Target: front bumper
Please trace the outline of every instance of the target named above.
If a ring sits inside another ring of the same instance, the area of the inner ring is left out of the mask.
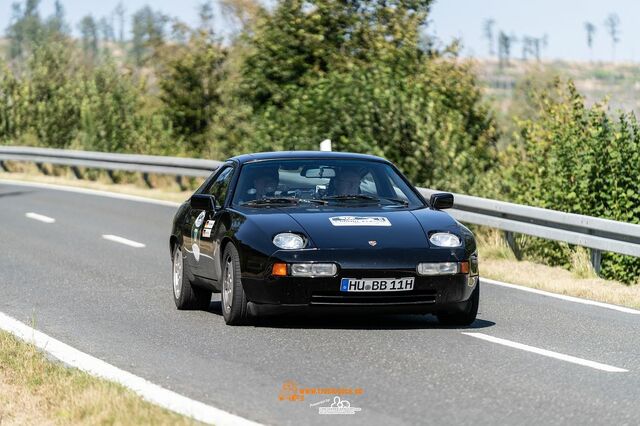
[[[364,270],[342,270],[336,277],[326,278],[277,277],[264,280],[250,279],[243,279],[243,286],[248,299],[253,302],[258,303],[290,305],[381,305],[404,304],[437,304],[463,302],[469,298],[476,284],[477,278],[466,274],[433,277],[417,276],[414,271],[404,270],[388,270],[380,271]],[[415,277],[414,288],[408,291],[382,292],[340,292],[340,278],[403,278],[405,277]]]
[[[264,274],[244,274],[242,280],[244,290],[248,300],[254,305],[277,305],[285,307],[329,307],[339,309],[347,307],[371,309],[394,312],[433,312],[463,309],[478,281],[477,273],[433,276],[422,276],[417,274],[416,267],[419,262],[428,261],[459,261],[468,260],[463,252],[454,250],[424,251],[407,250],[382,253],[371,253],[367,256],[359,256],[353,253],[341,253],[331,250],[317,250],[304,253],[297,252],[279,252],[267,262]],[[415,277],[414,288],[409,291],[379,292],[340,292],[340,283],[342,278],[404,278]],[[313,278],[288,276],[284,277],[272,276],[269,272],[274,262],[292,263],[301,261],[318,262],[333,262],[338,264],[338,274],[333,277],[317,277]]]

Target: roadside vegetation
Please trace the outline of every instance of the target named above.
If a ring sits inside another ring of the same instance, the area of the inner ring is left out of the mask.
[[[117,384],[93,377],[88,374],[50,360],[32,345],[24,342],[3,331],[0,331],[0,425],[43,425],[58,424],[71,425],[104,424],[119,425],[132,424],[189,425],[198,423],[145,401],[134,393]]]
[[[59,1],[52,16],[40,16],[38,0],[16,2],[11,23],[5,34],[5,55],[0,64],[0,143],[210,158],[218,159],[249,151],[296,149],[316,149],[321,139],[332,139],[335,150],[373,153],[391,159],[417,185],[640,224],[640,138],[634,113],[612,111],[605,100],[586,99],[572,80],[552,67],[521,77],[514,85],[511,102],[497,103],[476,62],[458,57],[458,44],[443,45],[429,35],[430,0],[373,0],[353,1],[317,0],[280,0],[267,7],[255,0],[224,0],[220,2],[234,30],[225,36],[213,26],[214,7],[204,2],[199,9],[200,23],[192,27],[147,6],[130,14],[131,28],[123,26],[127,13],[122,6],[113,11],[113,19],[88,15],[77,24],[81,36],[73,37]],[[525,237],[517,239],[525,259],[570,269],[581,248]],[[603,255],[602,276],[631,285],[640,280],[640,259],[610,254]],[[514,65],[509,56],[511,42],[501,32],[498,48],[500,73],[508,74]],[[539,60],[545,37],[527,37],[528,55]],[[593,69],[593,80],[610,80],[609,70]]]

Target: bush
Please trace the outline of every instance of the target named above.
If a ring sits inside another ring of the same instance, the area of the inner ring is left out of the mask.
[[[518,203],[638,224],[640,219],[640,127],[634,114],[620,114],[617,119],[612,119],[607,113],[606,106],[601,103],[588,108],[572,82],[565,85],[558,80],[552,90],[538,93],[533,97],[537,108],[536,119],[525,119],[518,122],[517,146],[504,175],[504,186],[507,198]],[[602,276],[630,283],[637,281],[640,276],[640,259],[608,253],[604,253],[602,263]],[[570,265],[571,251],[559,244],[537,239],[532,239],[524,248],[529,255],[545,259],[553,264]]]

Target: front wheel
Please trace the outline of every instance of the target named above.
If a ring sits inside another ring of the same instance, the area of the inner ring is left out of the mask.
[[[212,292],[205,289],[192,286],[188,277],[187,270],[181,248],[178,244],[174,250],[172,261],[172,277],[174,301],[178,309],[183,310],[199,309],[204,310],[208,309],[211,299]]]
[[[222,311],[226,324],[231,325],[240,325],[249,323],[250,319],[247,299],[241,283],[241,273],[239,257],[237,250],[233,244],[229,243],[225,249],[223,257],[222,286],[222,293],[221,297]]]
[[[475,288],[466,304],[465,308],[462,312],[446,313],[441,313],[437,314],[437,318],[442,325],[461,326],[467,326],[472,324],[476,320],[479,304],[480,283],[478,282]]]

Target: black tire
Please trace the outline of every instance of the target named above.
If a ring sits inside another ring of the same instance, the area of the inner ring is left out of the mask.
[[[233,243],[228,243],[223,254],[222,269],[222,281],[221,308],[225,322],[229,325],[241,325],[248,324],[251,319],[248,307],[248,303],[241,281],[241,272],[239,254]]]
[[[466,304],[465,310],[458,312],[440,313],[436,315],[440,323],[440,324],[450,326],[467,326],[472,324],[476,320],[479,304],[480,283],[478,282],[475,289]]]
[[[209,308],[212,292],[202,288],[192,286],[187,269],[188,267],[184,260],[181,248],[178,244],[174,249],[172,260],[172,278],[173,296],[176,307],[180,310],[205,310]]]

